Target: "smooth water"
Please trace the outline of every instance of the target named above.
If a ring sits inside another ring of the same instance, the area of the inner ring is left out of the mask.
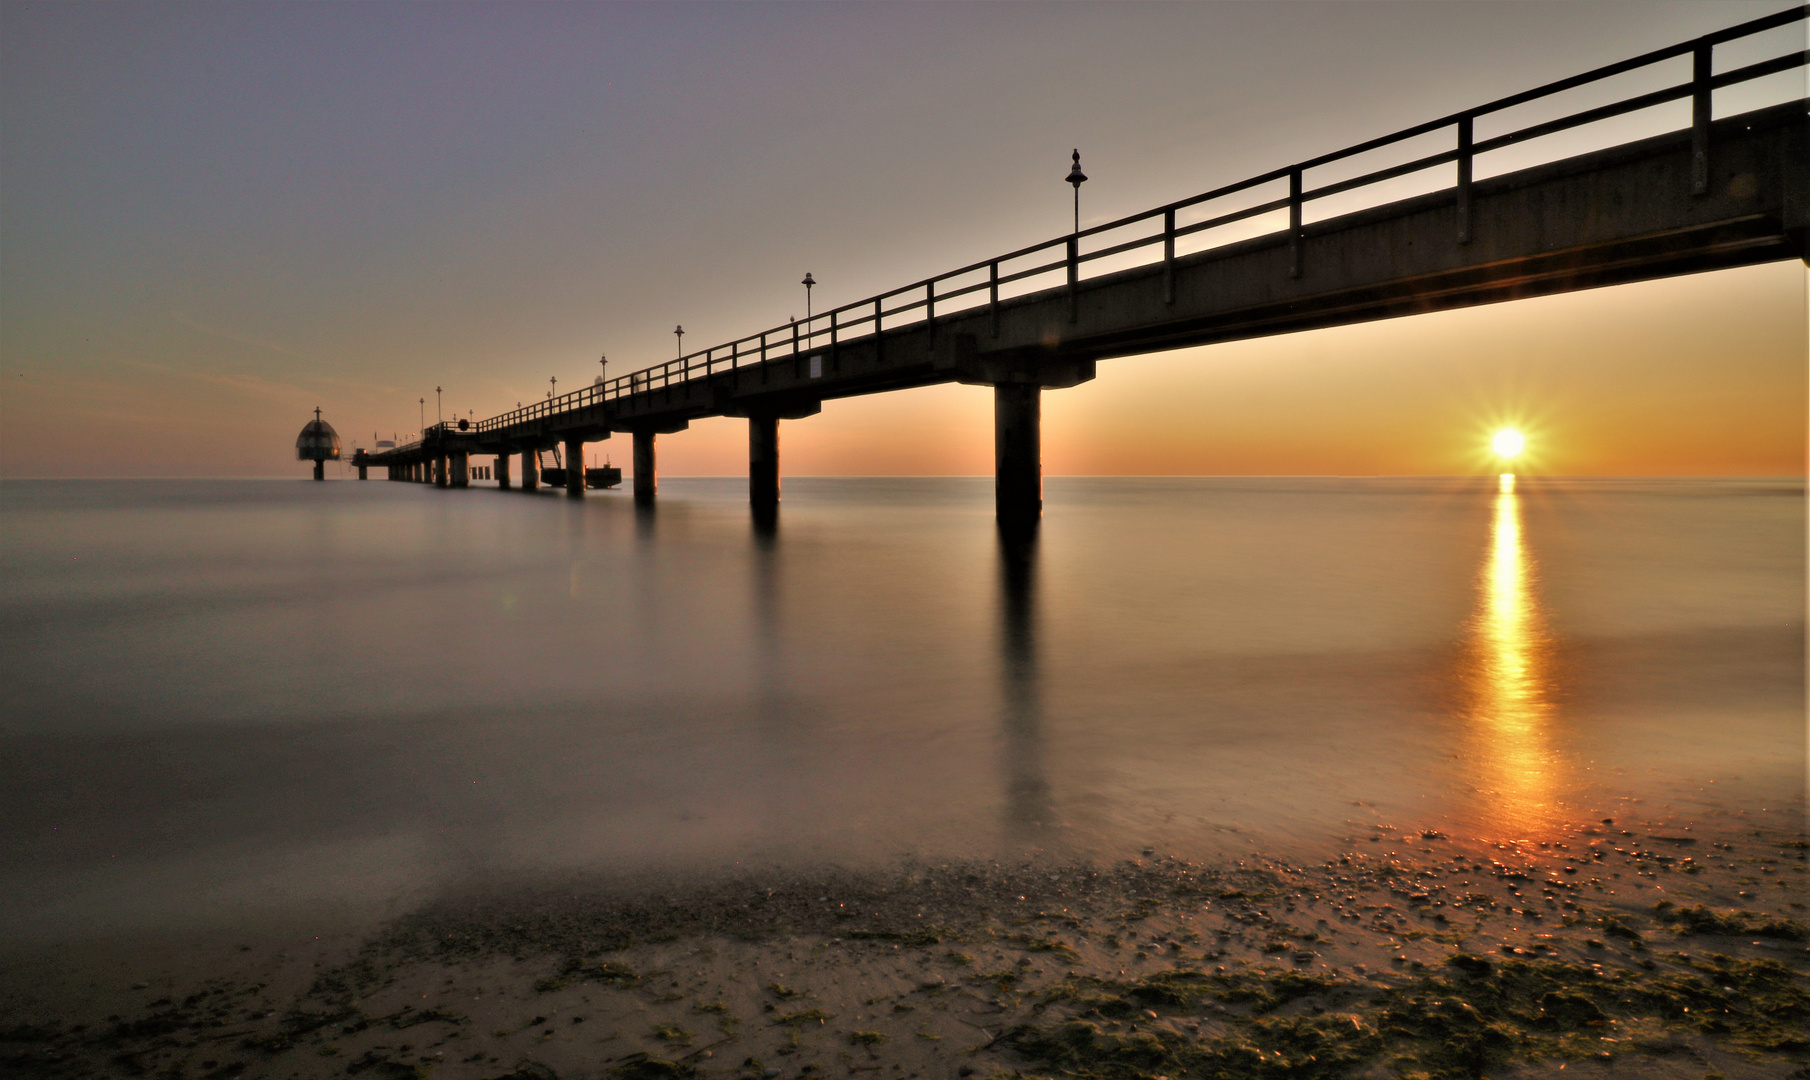
[[[998,542],[988,479],[789,479],[776,532],[752,528],[741,480],[665,480],[656,513],[639,513],[621,491],[585,498],[386,483],[239,481],[8,482],[0,487],[0,931],[23,938],[240,919],[330,902],[388,908],[472,877],[726,865],[752,859],[863,861],[1042,852],[1114,858],[1151,845],[1188,854],[1318,850],[1377,824],[1486,839],[1536,839],[1618,811],[1659,819],[1802,810],[1805,767],[1805,507],[1802,481],[1530,481],[1506,491],[1496,480],[1050,479],[1041,537],[1027,550]]]

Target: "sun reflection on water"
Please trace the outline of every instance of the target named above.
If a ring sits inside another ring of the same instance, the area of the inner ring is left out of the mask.
[[[1554,706],[1551,679],[1551,645],[1538,592],[1537,570],[1523,537],[1522,509],[1512,473],[1500,477],[1494,507],[1489,551],[1479,578],[1477,610],[1472,620],[1463,676],[1468,699],[1470,757],[1482,800],[1476,809],[1480,825],[1496,839],[1534,839],[1552,832],[1561,825],[1557,796],[1557,760],[1553,745]]]

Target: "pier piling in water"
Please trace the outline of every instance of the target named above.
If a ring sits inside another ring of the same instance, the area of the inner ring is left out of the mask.
[[[569,497],[582,498],[585,493],[586,480],[583,456],[584,440],[581,436],[570,436],[565,439],[565,468],[566,490]]]
[[[638,429],[633,432],[633,447],[632,460],[634,501],[643,504],[652,503],[655,499],[657,488],[655,432],[650,429]]]
[[[770,516],[776,513],[780,498],[779,449],[779,419],[777,415],[750,415],[748,419],[749,443],[749,482],[750,502],[757,516]]]
[[[1023,532],[1035,526],[1041,516],[1040,403],[1041,387],[1034,383],[1001,383],[995,385],[996,518],[1001,528],[1011,532]]]

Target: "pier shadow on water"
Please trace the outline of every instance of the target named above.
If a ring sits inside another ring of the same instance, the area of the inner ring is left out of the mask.
[[[1037,637],[1037,585],[1038,551],[1036,534],[1016,535],[1002,529],[999,544],[999,625],[1001,704],[1000,729],[1005,839],[1010,843],[1035,843],[1055,822],[1054,807],[1045,768],[1044,715]]]

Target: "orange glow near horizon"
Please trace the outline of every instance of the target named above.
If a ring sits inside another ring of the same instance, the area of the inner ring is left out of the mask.
[[[1512,470],[1521,475],[1804,475],[1806,434],[1806,269],[1796,263],[1747,268],[1100,362],[1095,381],[1043,394],[1043,463],[1045,476],[1416,475],[1496,476],[1510,467],[1490,449],[1493,433],[1511,427],[1526,438]],[[292,436],[319,403],[336,428],[351,438],[416,426],[419,396],[407,380],[439,385],[431,374],[383,369],[398,385],[280,384],[258,376],[124,360],[113,375],[21,363],[0,401],[0,476],[142,475],[294,475]],[[782,470],[786,476],[992,475],[992,392],[986,387],[946,384],[825,402],[821,415],[784,423]],[[659,439],[661,470],[668,477],[746,475],[747,423],[718,416]],[[520,365],[477,373],[471,402],[512,406],[522,395],[507,379]],[[181,441],[152,456],[113,453],[115,445],[155,445],[169,423],[210,432],[207,439]],[[622,452],[620,441],[592,449]]]

